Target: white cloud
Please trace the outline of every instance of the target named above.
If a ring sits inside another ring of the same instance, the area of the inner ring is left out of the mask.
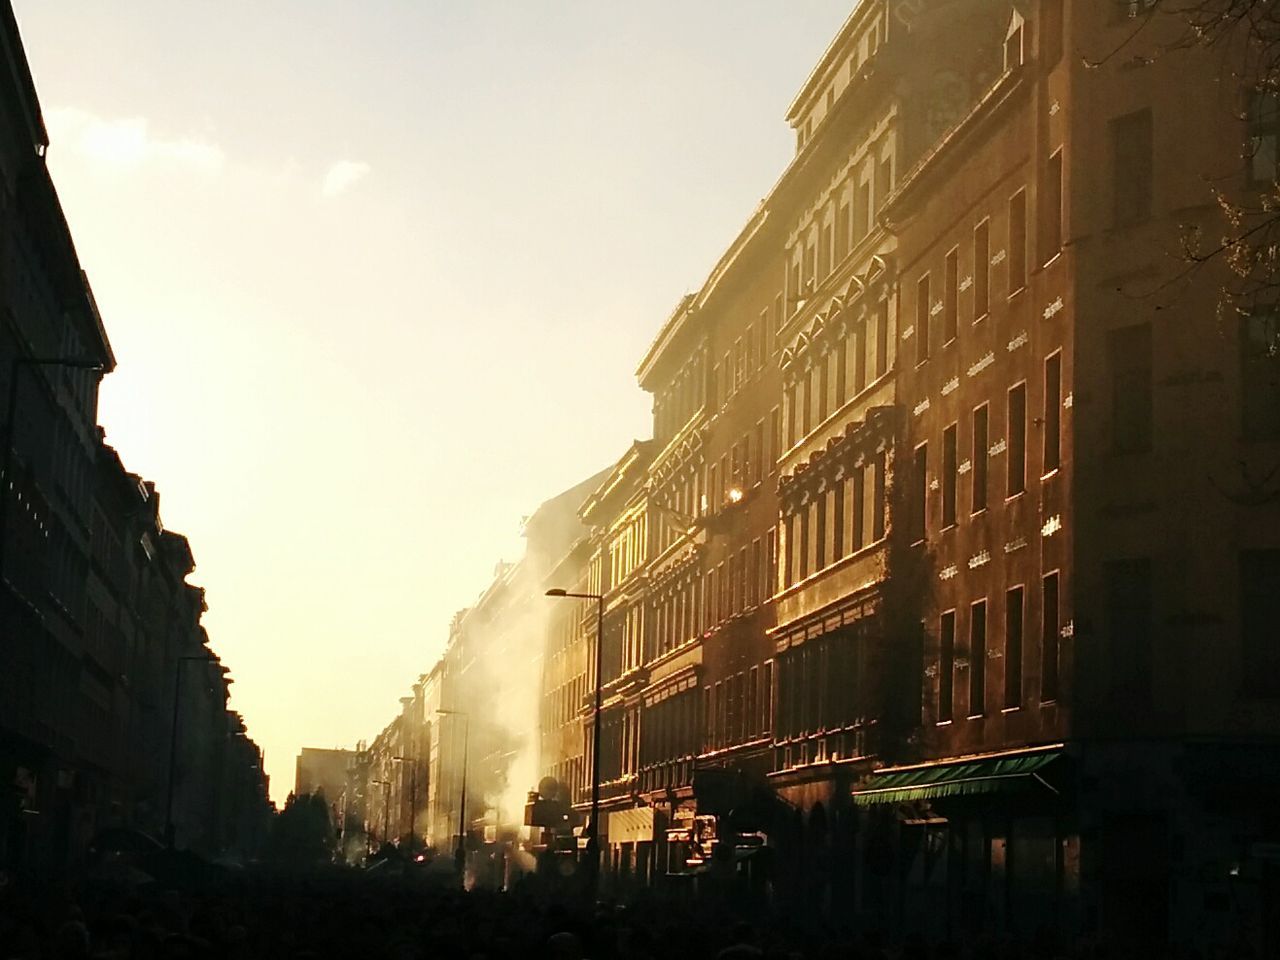
[[[207,174],[218,174],[226,164],[225,154],[219,146],[201,137],[169,138],[153,134],[146,119],[141,117],[107,119],[76,108],[55,108],[45,113],[53,150],[64,145],[82,154],[101,166],[126,169],[149,163],[166,163],[186,167]]]
[[[343,192],[358,181],[370,173],[371,168],[368,163],[357,161],[341,160],[332,164],[327,171],[323,181],[322,192],[325,197],[333,197]]]

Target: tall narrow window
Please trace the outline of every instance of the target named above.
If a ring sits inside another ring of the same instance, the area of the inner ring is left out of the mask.
[[[1041,7],[1040,49],[1042,62],[1045,67],[1052,67],[1061,59],[1063,48],[1063,0],[1043,0]]]
[[[814,572],[818,572],[827,566],[827,495],[825,491],[818,494],[814,507],[815,517],[814,531],[815,551]]]
[[[1024,591],[1021,585],[1007,591],[1005,608],[1004,703],[1005,708],[1016,708],[1021,706],[1023,681],[1023,625]]]
[[[957,523],[956,513],[958,469],[957,454],[957,424],[952,424],[944,430],[943,439],[942,490],[942,524],[944,528],[953,526]]]
[[[1241,361],[1241,407],[1243,434],[1246,440],[1270,440],[1280,438],[1280,315],[1271,310],[1254,312],[1241,318],[1240,333]]]
[[[1152,443],[1152,347],[1150,323],[1144,323],[1111,331],[1108,335],[1108,360],[1112,378],[1112,450],[1119,454],[1149,451]]]
[[[1059,575],[1056,571],[1043,577],[1041,640],[1041,700],[1046,702],[1057,700],[1059,691]]]
[[[800,580],[804,580],[810,573],[810,563],[812,543],[811,537],[812,529],[812,504],[804,504],[797,516],[800,530],[799,547],[799,566],[798,575]]]
[[[855,323],[854,332],[851,336],[854,352],[854,395],[860,394],[866,388],[867,378],[867,335],[868,325],[865,320]]]
[[[845,534],[845,501],[846,479],[841,479],[835,483],[832,493],[832,561],[838,561],[846,555],[847,541]]]
[[[977,322],[987,315],[989,310],[990,260],[989,220],[984,220],[974,229],[973,320]]]
[[[1280,697],[1280,549],[1243,551],[1240,555],[1240,618],[1242,660],[1241,673],[1245,693],[1252,697],[1272,699]]]
[[[946,255],[945,266],[943,300],[943,324],[944,328],[943,339],[944,344],[954,341],[958,334],[958,249],[953,249]]]
[[[873,512],[872,535],[873,542],[878,541],[885,536],[886,477],[886,453],[882,451],[877,454],[874,464],[873,489]]]
[[[853,234],[855,242],[859,240],[866,235],[869,229],[871,194],[871,186],[869,181],[864,181],[858,186],[855,196]]]
[[[888,357],[888,332],[889,304],[887,299],[878,302],[876,313],[876,356],[875,375],[877,379],[885,375],[887,371]]]
[[[849,251],[850,205],[847,201],[842,201],[838,207],[835,225],[835,259],[837,264],[843,261]]]
[[[1061,351],[1046,358],[1044,382],[1045,388],[1044,404],[1043,457],[1043,474],[1047,475],[1060,467],[1061,403]]]
[[[837,409],[843,405],[848,398],[847,393],[847,358],[849,342],[848,338],[841,338],[831,352],[831,361],[834,367],[834,404]]]
[[[866,545],[865,534],[865,467],[859,466],[855,468],[852,480],[851,509],[850,527],[851,531],[851,544],[854,551],[862,549]]]
[[[930,350],[930,277],[927,273],[917,282],[916,305],[916,333],[917,343],[916,360],[917,364],[922,363],[928,359]]]
[[[939,636],[938,695],[938,711],[937,720],[941,722],[950,721],[953,717],[955,612],[951,610],[941,614]]]
[[[774,407],[771,413],[769,437],[768,472],[771,476],[776,470],[777,463],[782,451],[782,437],[781,433],[782,415],[780,407]]]
[[[910,504],[910,513],[909,542],[916,543],[925,540],[928,483],[927,474],[927,443],[915,447],[911,484],[912,496]]]
[[[1039,198],[1040,228],[1040,263],[1047,263],[1059,253],[1062,245],[1063,203],[1063,154],[1060,148],[1049,159],[1046,165]]]
[[[1257,90],[1250,93],[1247,115],[1250,148],[1249,153],[1248,178],[1249,186],[1274,188],[1280,168],[1280,94],[1272,90]]]
[[[817,373],[817,416],[816,425],[825,422],[830,413],[831,379],[830,375],[831,363],[831,354],[826,354],[819,358],[819,365]]]
[[[823,277],[830,274],[834,265],[834,228],[832,223],[828,222],[822,227],[821,242],[821,263],[820,270]]]
[[[1109,125],[1112,159],[1112,199],[1113,225],[1120,226],[1142,222],[1150,218],[1152,206],[1153,172],[1152,116],[1148,108],[1112,120]]]
[[[1006,495],[1012,497],[1025,491],[1026,431],[1026,386],[1023,382],[1008,391],[1008,434],[1006,455],[1007,459],[1007,482]]]
[[[1149,704],[1151,691],[1152,646],[1151,627],[1151,564],[1147,557],[1107,562],[1104,566],[1108,627],[1107,648],[1111,654],[1113,694],[1122,704],[1135,711],[1141,710]]]
[[[884,156],[878,163],[876,170],[877,209],[882,208],[892,188],[892,172],[893,162],[891,156]]]
[[[973,411],[972,420],[972,481],[971,512],[977,513],[987,508],[988,500],[988,406],[984,404]]]
[[[1027,271],[1027,240],[1026,195],[1025,190],[1020,190],[1011,197],[1009,204],[1009,232],[1006,256],[1008,267],[1008,293],[1011,295],[1025,287]]]
[[[970,716],[982,716],[985,712],[985,679],[987,655],[986,636],[986,601],[982,600],[972,604],[970,611],[970,643],[969,704],[968,712]]]

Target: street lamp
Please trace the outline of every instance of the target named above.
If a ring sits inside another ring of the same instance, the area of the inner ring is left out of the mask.
[[[455,853],[455,863],[459,873],[465,883],[465,866],[466,852],[465,848],[466,832],[466,808],[467,776],[469,741],[469,715],[466,711],[443,709],[437,709],[436,714],[462,717],[464,725],[464,735],[459,822],[459,834],[458,843]]]
[[[208,655],[177,656],[175,666],[175,681],[172,714],[170,752],[168,774],[166,809],[165,842],[167,848],[173,849],[175,842],[175,831],[173,819],[173,811],[180,697],[181,691],[181,668],[185,663],[197,661],[213,662],[214,658]]]
[[[384,845],[389,845],[390,841],[390,822],[389,817],[390,781],[385,780],[373,779],[371,783],[382,785],[384,789]]]
[[[0,583],[3,582],[6,568],[8,507],[10,496],[7,488],[13,486],[12,467],[18,395],[19,370],[28,366],[58,366],[86,370],[104,370],[104,363],[95,360],[76,358],[48,358],[19,356],[9,358],[10,369],[5,419],[3,455],[0,459],[0,468],[3,486],[0,490]]]
[[[595,657],[592,780],[591,807],[587,846],[590,894],[594,901],[598,887],[599,859],[599,829],[601,725],[602,697],[602,657],[604,634],[604,595],[600,593],[569,592],[562,588],[553,588],[546,591],[546,596],[554,598],[574,598],[595,600],[597,605],[597,623]]]

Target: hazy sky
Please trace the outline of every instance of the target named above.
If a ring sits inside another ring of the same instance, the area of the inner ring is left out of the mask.
[[[275,799],[291,789],[296,749],[370,740],[398,708],[397,699],[441,651],[451,615],[479,595],[499,559],[519,556],[519,519],[648,435],[648,400],[633,380],[642,353],[681,294],[695,289],[789,160],[794,141],[782,115],[854,0],[181,0],[14,0],[52,141],[48,159],[120,364],[102,388],[101,420],[128,467],[159,484],[165,526],[189,535],[210,606],[204,622],[236,681],[232,699],[265,752]]]

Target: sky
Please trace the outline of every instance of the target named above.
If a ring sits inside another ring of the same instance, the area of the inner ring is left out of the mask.
[[[785,109],[854,5],[853,0],[170,0],[13,0],[50,132],[49,164],[120,365],[101,388],[100,422],[129,469],[157,483],[165,526],[189,536],[209,606],[203,622],[235,681],[231,699],[264,751],[276,801],[289,791],[300,746],[347,746],[374,737],[443,648],[452,615],[480,595],[499,561],[520,556],[519,522],[542,502],[604,467],[650,430],[650,402],[633,377],[642,354],[681,295],[696,289],[794,153]]]

